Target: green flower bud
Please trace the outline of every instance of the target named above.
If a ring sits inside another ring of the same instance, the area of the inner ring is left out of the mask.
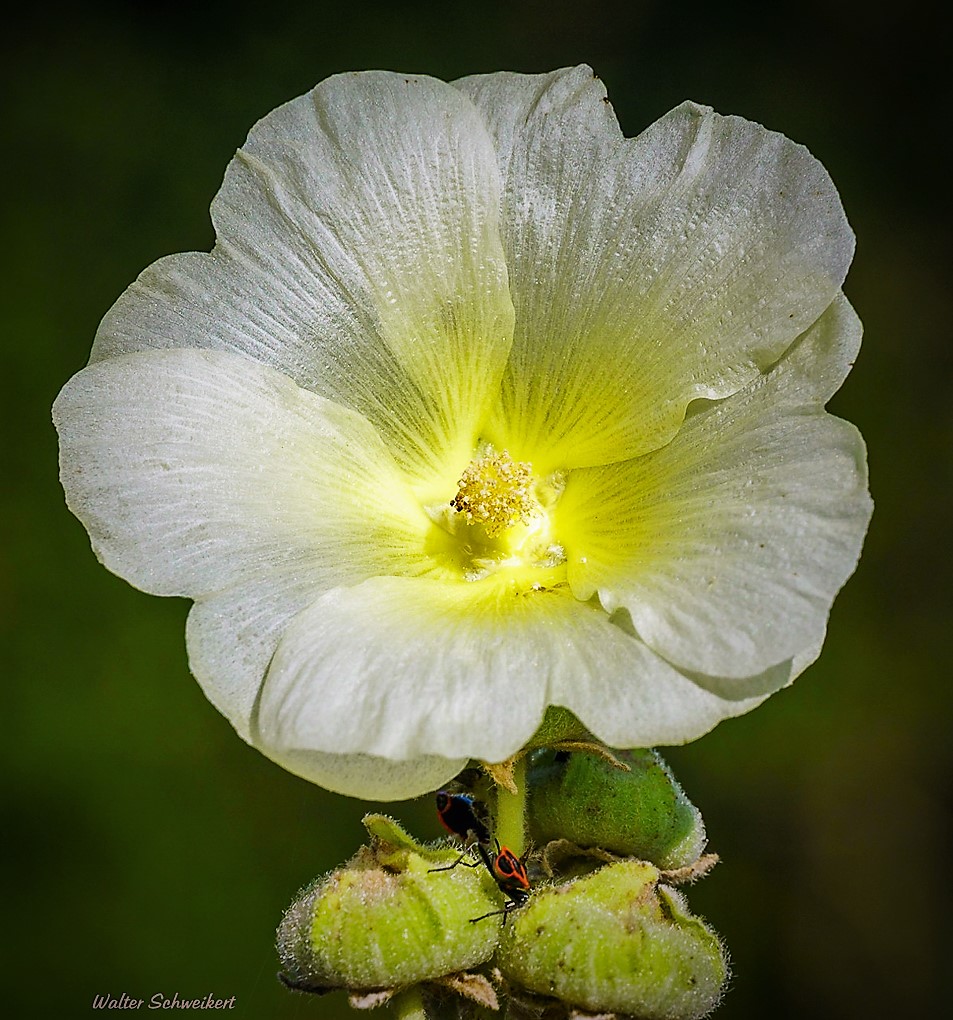
[[[542,754],[534,762],[529,773],[529,830],[537,846],[553,840],[567,840],[582,847],[598,847],[620,855],[639,857],[667,870],[693,864],[704,848],[707,839],[701,814],[688,800],[663,759],[653,750],[618,751],[617,758],[631,768],[626,773],[603,758],[587,754]]]
[[[562,707],[556,706],[549,706],[546,710],[543,720],[536,732],[527,744],[526,749],[550,746],[568,741],[590,741],[595,739],[571,711]]]
[[[302,990],[320,991],[338,988],[364,991],[408,986],[472,968],[490,959],[499,935],[498,925],[470,924],[470,919],[499,908],[499,895],[484,868],[474,869],[462,865],[446,871],[431,871],[452,864],[460,855],[455,848],[432,849],[418,845],[393,821],[380,816],[368,816],[364,823],[373,837],[371,847],[365,847],[345,866],[306,887],[288,909],[278,929],[277,944],[286,983]]]
[[[513,913],[497,954],[499,969],[517,997],[520,989],[561,1001],[569,1010],[633,1015],[646,1020],[692,1020],[705,1016],[719,1000],[728,973],[726,955],[718,937],[700,920],[691,915],[681,895],[659,882],[659,871],[650,864],[628,859],[561,886],[539,889],[526,905]]]

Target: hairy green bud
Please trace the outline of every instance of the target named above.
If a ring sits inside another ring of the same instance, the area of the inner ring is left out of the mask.
[[[660,871],[645,862],[627,860],[604,867],[589,875],[560,886],[539,889],[528,903],[513,913],[496,954],[500,971],[518,999],[523,991],[563,1003],[567,1012],[614,1013],[636,1016],[644,1020],[696,1020],[711,1011],[718,1002],[727,976],[726,955],[719,939],[701,920],[691,915],[681,894],[659,882]]]
[[[581,847],[597,847],[619,855],[638,857],[665,869],[681,868],[696,861],[707,841],[701,814],[688,799],[662,759],[653,749],[616,752],[619,761],[630,768],[626,772],[605,758],[587,754],[538,754],[529,772],[529,831],[534,842],[539,846],[553,840],[567,840]]]
[[[499,895],[485,869],[461,866],[435,873],[432,869],[451,865],[460,855],[454,848],[431,849],[419,845],[392,820],[373,814],[364,820],[373,840],[346,865],[305,888],[287,910],[278,930],[277,942],[285,983],[302,990],[321,991],[337,988],[364,991],[406,987],[470,969],[490,959],[500,933],[497,925],[470,924],[470,919],[499,908]]]
[[[527,749],[546,747],[565,742],[590,741],[595,740],[574,714],[567,709],[557,706],[549,706],[539,727],[526,746]]]

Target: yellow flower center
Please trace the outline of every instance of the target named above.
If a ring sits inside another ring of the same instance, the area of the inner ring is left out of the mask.
[[[508,452],[483,448],[459,477],[457,492],[450,501],[426,508],[433,524],[428,541],[428,551],[443,568],[449,568],[453,576],[471,581],[479,580],[501,570],[508,571],[521,588],[551,587],[565,578],[565,556],[563,548],[552,536],[550,512],[562,491],[564,480],[559,473],[542,479],[534,475],[531,463],[514,460]]]
[[[450,505],[459,513],[465,514],[468,523],[477,522],[481,524],[489,537],[494,538],[518,523],[526,523],[540,507],[532,493],[532,476],[530,463],[513,461],[505,449],[500,453],[492,453],[472,462],[459,479],[459,490]]]

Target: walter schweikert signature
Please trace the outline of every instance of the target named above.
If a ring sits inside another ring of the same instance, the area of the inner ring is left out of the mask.
[[[193,1009],[197,1010],[220,1009],[231,1009],[235,1007],[236,995],[225,998],[217,998],[211,993],[202,998],[183,998],[176,992],[170,997],[160,992],[153,994],[148,1000],[131,996],[124,992],[117,996],[102,994],[93,995],[92,1009],[140,1009],[144,1007],[150,1009]]]

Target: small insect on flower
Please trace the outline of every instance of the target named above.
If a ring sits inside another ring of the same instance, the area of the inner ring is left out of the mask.
[[[461,863],[470,868],[477,867],[481,861],[467,859],[471,854],[474,840],[480,852],[482,861],[492,873],[492,859],[484,847],[490,844],[492,838],[486,824],[483,820],[486,815],[485,805],[468,794],[452,793],[443,789],[436,794],[436,805],[439,819],[446,830],[452,835],[466,844],[464,851],[451,865],[430,869],[430,873],[451,870]]]
[[[508,898],[503,908],[470,920],[475,922],[501,914],[506,915],[527,901],[530,890],[530,883],[524,862],[507,847],[501,845],[499,839],[494,839],[497,851],[492,854],[488,847],[492,839],[485,824],[478,816],[483,804],[470,796],[440,791],[436,796],[438,814],[444,826],[451,834],[463,839],[476,838],[476,843],[468,846],[460,856],[450,865],[429,869],[430,873],[454,870],[459,864],[469,868],[477,868],[482,861],[499,888]],[[479,860],[468,859],[475,848],[479,856]]]
[[[479,843],[488,844],[492,841],[489,830],[483,819],[487,811],[483,804],[468,794],[454,793],[443,790],[436,793],[436,806],[440,822],[449,833],[467,844],[473,840]]]
[[[504,918],[527,901],[530,893],[530,883],[524,862],[507,847],[501,845],[497,839],[496,843],[497,853],[492,857],[483,845],[478,845],[478,849],[483,860],[500,889],[508,898],[501,910],[493,911],[469,920],[473,923],[502,914]]]

